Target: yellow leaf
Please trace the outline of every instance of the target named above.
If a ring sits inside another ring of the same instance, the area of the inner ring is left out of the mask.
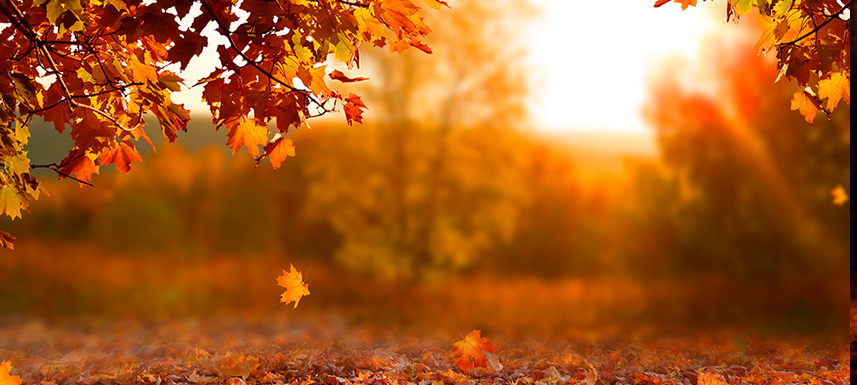
[[[304,283],[302,274],[294,268],[294,266],[290,263],[290,270],[288,273],[283,269],[283,275],[276,279],[278,285],[287,289],[282,295],[280,302],[287,304],[294,301],[294,308],[296,308],[301,298],[310,294],[307,283]]]
[[[803,91],[799,91],[795,93],[791,102],[791,110],[798,110],[804,117],[807,122],[813,123],[818,110],[818,108],[815,104],[811,99],[810,95]]]
[[[845,100],[846,103],[850,105],[850,82],[848,72],[834,72],[836,73],[831,73],[829,77],[818,82],[819,96],[821,98],[827,98],[827,109],[831,111],[837,106],[840,100]]]

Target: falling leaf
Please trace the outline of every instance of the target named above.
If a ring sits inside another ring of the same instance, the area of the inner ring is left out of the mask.
[[[672,0],[657,0],[655,4],[654,3],[654,7],[659,7],[671,1]]]
[[[849,197],[844,188],[840,185],[838,185],[830,192],[833,197],[833,204],[840,206],[844,205],[844,203],[848,201]]]
[[[19,385],[22,383],[22,379],[18,376],[11,375],[12,366],[10,361],[3,361],[0,365],[0,385]]]
[[[301,298],[310,294],[307,283],[304,283],[302,273],[296,270],[292,264],[290,264],[290,270],[288,273],[283,269],[283,275],[277,278],[277,284],[282,287],[286,288],[286,290],[282,295],[280,302],[287,304],[294,301],[294,308],[296,308]]]
[[[463,371],[477,367],[487,368],[487,358],[484,352],[492,353],[496,350],[496,346],[491,343],[488,339],[480,336],[481,330],[472,330],[463,340],[453,343],[454,348],[451,355],[454,359],[454,364],[459,366]]]

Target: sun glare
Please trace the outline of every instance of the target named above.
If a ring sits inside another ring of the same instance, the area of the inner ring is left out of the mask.
[[[678,4],[668,4],[659,8],[653,8],[654,1],[634,0],[608,4],[601,2],[574,0],[567,1],[535,0],[541,11],[532,33],[530,56],[532,72],[538,75],[533,86],[534,94],[531,107],[536,128],[545,131],[572,131],[647,132],[639,111],[647,96],[646,78],[653,65],[666,55],[681,54],[692,63],[697,58],[702,37],[711,32],[721,23],[711,13],[715,11],[723,13],[724,5],[722,0],[701,2],[697,8],[689,7],[683,12]]]

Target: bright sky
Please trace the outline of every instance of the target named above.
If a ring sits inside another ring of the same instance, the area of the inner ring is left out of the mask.
[[[669,3],[659,8],[653,8],[654,0],[623,0],[608,2],[593,0],[532,0],[541,10],[538,21],[533,24],[532,34],[527,45],[530,49],[531,74],[536,75],[531,108],[537,129],[549,132],[570,131],[648,132],[640,113],[647,94],[647,75],[659,61],[668,55],[680,53],[692,64],[697,60],[702,36],[724,29],[725,0],[700,1],[698,7],[689,7],[683,11],[678,3]],[[193,60],[184,75],[189,86],[212,70],[211,58],[215,57],[214,44],[209,44],[200,60]],[[200,101],[202,88],[198,87],[174,95],[174,100],[194,110],[208,111]],[[224,43],[225,39],[208,33],[211,43]],[[723,15],[721,19],[711,18],[711,13]],[[195,6],[188,21],[199,11]]]
[[[538,91],[531,109],[539,129],[551,131],[574,130],[624,132],[646,132],[640,112],[647,94],[646,78],[655,63],[670,53],[682,53],[692,64],[698,56],[702,36],[725,24],[711,18],[711,12],[721,12],[725,20],[725,5],[723,0],[699,2],[697,8],[689,7],[683,12],[679,4],[669,3],[659,8],[653,8],[654,0],[623,0],[610,2],[590,0],[534,0],[542,9],[541,19],[536,25],[531,54],[533,73],[540,75],[534,88]]]

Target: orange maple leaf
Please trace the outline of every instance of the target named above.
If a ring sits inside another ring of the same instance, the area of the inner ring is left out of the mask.
[[[485,352],[492,353],[496,350],[496,346],[491,343],[488,339],[480,336],[481,331],[477,329],[470,332],[464,339],[453,344],[454,348],[451,353],[454,360],[454,364],[459,366],[463,371],[477,367],[487,368],[487,358]]]
[[[133,161],[142,162],[142,158],[137,151],[133,143],[129,141],[122,141],[113,146],[104,149],[100,155],[100,161],[102,165],[115,164],[117,170],[125,174],[131,170],[130,163]]]
[[[82,150],[76,148],[71,150],[68,156],[61,161],[60,176],[67,175],[75,175],[80,181],[87,182],[91,182],[93,173],[99,173],[99,169],[94,159],[97,159],[97,156],[83,152]],[[80,183],[81,188],[84,183]]]
[[[18,376],[14,376],[10,374],[12,366],[10,361],[3,361],[0,365],[0,385],[19,385],[22,383],[22,379]]]
[[[836,72],[831,74],[828,78],[823,79],[818,82],[819,97],[828,99],[827,104],[827,108],[830,112],[837,106],[840,100],[843,100],[850,105],[850,82],[848,72]]]
[[[228,130],[228,139],[227,143],[231,149],[233,156],[242,146],[246,146],[248,150],[254,158],[259,157],[259,150],[258,145],[264,145],[267,141],[268,132],[267,127],[261,124],[255,119],[247,119],[242,118],[226,122],[225,124]]]
[[[793,96],[790,109],[793,110],[798,110],[808,123],[813,123],[817,113],[820,108],[813,98],[813,96],[804,91],[798,91]]]
[[[346,117],[348,125],[351,125],[353,120],[359,123],[362,123],[362,117],[363,109],[367,108],[358,95],[351,93],[350,92],[349,97],[345,98],[346,104],[345,102],[344,110]]]
[[[275,170],[279,168],[288,156],[294,157],[296,156],[295,147],[293,141],[288,138],[281,137],[273,140],[263,147],[265,153],[263,154],[269,158],[273,168]],[[262,160],[261,156],[257,161],[257,165]]]
[[[283,275],[276,279],[278,285],[287,289],[282,295],[280,302],[287,304],[294,301],[294,308],[296,308],[301,298],[310,294],[307,283],[303,282],[303,274],[296,270],[292,264],[290,264],[290,270],[288,273],[283,269]]]

